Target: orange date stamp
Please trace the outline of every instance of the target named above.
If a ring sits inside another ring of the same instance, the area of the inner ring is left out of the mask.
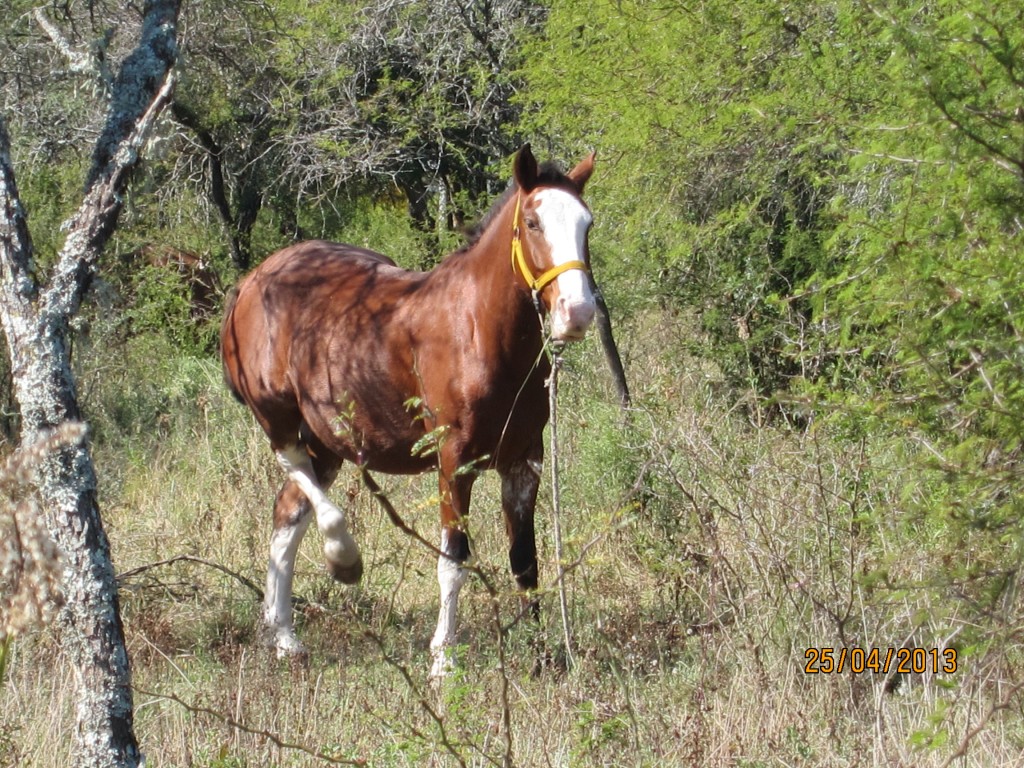
[[[804,670],[805,674],[841,674],[846,671],[856,674],[869,672],[887,674],[922,674],[926,672],[952,674],[956,672],[958,667],[957,651],[953,648],[926,648],[920,647],[906,648],[851,648],[813,647],[806,649]]]

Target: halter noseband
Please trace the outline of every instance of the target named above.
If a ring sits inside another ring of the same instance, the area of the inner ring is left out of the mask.
[[[590,273],[586,263],[580,260],[574,260],[556,265],[535,278],[524,257],[520,236],[519,220],[521,203],[521,195],[517,195],[513,224],[513,236],[511,250],[512,269],[514,274],[517,269],[522,275],[531,291],[538,294],[561,274],[571,270],[579,270]]]

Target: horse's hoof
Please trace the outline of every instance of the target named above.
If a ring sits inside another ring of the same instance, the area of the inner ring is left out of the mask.
[[[343,565],[330,561],[325,561],[328,571],[332,577],[337,581],[344,584],[354,584],[360,581],[363,573],[363,563],[360,555],[353,564]]]
[[[441,684],[455,673],[458,668],[458,663],[456,658],[454,649],[447,646],[443,646],[432,650],[433,662],[428,676],[428,680],[431,684],[436,686]]]
[[[308,658],[308,652],[302,643],[298,640],[293,631],[272,626],[264,625],[259,638],[261,644],[274,654],[278,660],[287,659],[297,660],[304,663]]]

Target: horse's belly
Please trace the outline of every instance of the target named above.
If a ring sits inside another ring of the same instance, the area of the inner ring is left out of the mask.
[[[303,414],[305,422],[323,446],[342,459],[372,470],[393,474],[416,474],[437,467],[436,455],[428,447],[430,441],[424,438],[424,432],[410,417],[408,426],[398,424],[393,413],[376,414],[376,418],[366,415],[349,421],[352,412],[348,410],[326,412],[319,409],[307,410]]]

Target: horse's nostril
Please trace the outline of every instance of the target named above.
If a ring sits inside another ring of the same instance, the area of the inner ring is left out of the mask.
[[[580,329],[584,329],[588,328],[594,318],[595,312],[593,304],[589,302],[575,302],[567,305],[567,309],[565,313],[565,317],[569,326]]]
[[[558,297],[555,308],[557,323],[564,331],[574,336],[581,335],[586,332],[595,317],[595,308],[592,302],[568,300],[564,297]]]
[[[577,306],[578,312],[577,320],[581,328],[586,328],[590,326],[595,316],[595,304],[588,302]]]

